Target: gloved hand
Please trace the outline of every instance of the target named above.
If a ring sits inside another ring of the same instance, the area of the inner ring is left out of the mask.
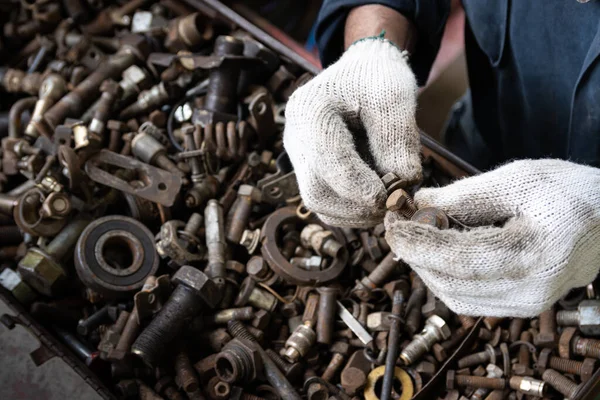
[[[286,125],[284,133],[284,145],[294,166],[301,195],[307,208],[316,213],[326,223],[330,225],[364,227],[382,222],[385,212],[386,191],[379,177],[389,172],[395,172],[402,180],[417,181],[421,175],[419,136],[415,116],[417,86],[415,78],[402,52],[394,45],[380,38],[368,38],[353,44],[337,62],[293,93],[286,106]],[[358,155],[368,153],[371,166]],[[364,136],[362,143],[359,136]]]
[[[414,196],[417,207],[436,206],[466,225],[479,227],[461,231],[454,229],[442,230],[423,224],[402,220],[393,213],[387,213],[385,221],[387,241],[397,256],[412,267],[435,295],[455,312],[471,316],[532,317],[546,310],[572,288],[587,285],[597,276],[600,262],[600,170],[564,161],[547,159],[515,161],[490,172],[458,181],[446,187],[422,189]]]

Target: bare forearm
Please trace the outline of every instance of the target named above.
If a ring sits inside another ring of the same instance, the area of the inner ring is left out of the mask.
[[[402,49],[412,53],[416,42],[417,36],[415,27],[406,17],[394,10],[385,6],[372,4],[372,5],[359,6],[351,10],[346,20],[345,29],[344,46],[346,50],[354,42],[365,37],[376,36],[380,34],[382,30],[385,30],[385,38],[389,40]]]

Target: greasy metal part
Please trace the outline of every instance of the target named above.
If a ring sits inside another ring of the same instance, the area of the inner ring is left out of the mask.
[[[22,194],[18,200],[13,203],[10,197],[5,200],[3,209],[8,212],[12,206],[14,220],[21,230],[32,235],[48,237],[54,236],[60,232],[68,221],[61,218],[57,219],[49,218],[44,218],[41,212],[44,202],[48,196],[40,188],[34,187]]]
[[[301,232],[300,237],[302,245],[306,248],[311,248],[316,251],[320,255],[326,255],[336,259],[343,250],[343,246],[338,242],[335,239],[332,232],[325,230],[322,226],[315,224],[308,224]]]
[[[106,216],[91,222],[81,234],[77,243],[75,251],[75,265],[78,276],[85,285],[108,298],[120,297],[125,296],[140,289],[148,277],[154,275],[159,265],[159,258],[154,246],[154,237],[147,227],[132,218],[120,216]]]
[[[144,162],[170,172],[176,175],[183,175],[182,171],[177,166],[174,162],[169,159],[166,153],[166,148],[156,139],[150,134],[146,132],[142,132],[135,135],[131,143],[133,155]]]
[[[223,309],[212,315],[203,317],[203,323],[209,326],[212,325],[218,325],[227,324],[227,322],[231,320],[248,321],[254,319],[254,312],[252,307],[241,307],[239,308]]]
[[[391,275],[401,263],[396,257],[394,253],[389,252],[371,273],[360,281],[357,281],[355,286],[352,291],[354,295],[363,301],[368,301],[370,298],[373,290],[381,286],[385,282],[386,282]]]
[[[107,305],[94,312],[94,313],[87,317],[89,318],[79,320],[77,327],[77,333],[84,336],[87,335],[97,328],[108,319],[109,315],[109,309]]]
[[[244,339],[253,344],[253,346],[258,352],[262,360],[265,376],[267,380],[273,387],[276,390],[277,394],[283,398],[289,398],[293,400],[300,400],[300,397],[294,389],[287,379],[258,343],[254,337],[248,333],[243,324],[238,321],[231,321],[228,325],[228,329],[234,337]]]
[[[112,111],[113,106],[122,93],[121,87],[114,81],[110,79],[106,79],[100,86],[100,90],[102,94],[98,102],[92,119],[88,127],[88,130],[92,137],[90,141],[100,144],[102,141],[104,130],[109,117]]]
[[[414,336],[412,340],[402,351],[399,358],[404,362],[405,365],[409,365],[415,362],[437,342],[448,339],[451,333],[449,327],[443,319],[435,315],[427,319],[425,326],[422,332]]]
[[[512,368],[513,375],[525,376],[529,376],[533,375],[533,370],[530,365],[530,361],[531,355],[528,345],[524,344],[519,347],[518,363],[514,364]],[[520,341],[523,343],[532,343],[532,334],[528,331],[523,331],[520,335]],[[539,367],[539,361],[538,364]]]
[[[29,110],[35,105],[37,101],[37,97],[26,97],[15,102],[10,109],[9,116],[8,137],[13,138],[19,138],[22,134],[22,123],[24,120],[25,113]]]
[[[558,336],[556,328],[556,317],[555,308],[553,307],[546,311],[542,312],[539,317],[539,321],[540,329],[538,334],[534,338],[534,344],[537,346],[551,348],[555,347],[558,340]]]
[[[120,312],[118,317],[115,323],[107,329],[107,331],[103,334],[100,342],[98,345],[98,349],[100,352],[100,357],[103,359],[107,359],[109,354],[113,351],[118,344],[122,333],[124,330],[130,315],[131,314],[127,311],[124,310]]]
[[[18,265],[18,271],[25,281],[40,293],[50,296],[58,294],[67,275],[65,270],[60,263],[63,258],[72,250],[78,237],[90,221],[87,217],[80,216],[67,224],[44,249],[34,247],[30,248]]]
[[[213,199],[208,202],[204,212],[205,228],[206,242],[208,258],[208,264],[205,271],[207,275],[212,279],[218,287],[223,287],[225,284],[226,270],[225,272],[226,253],[227,245],[224,236],[224,223],[222,209],[218,202]]]
[[[201,243],[198,235],[204,221],[202,216],[197,213],[192,213],[187,223],[177,220],[171,220],[164,223],[161,228],[157,236],[156,249],[161,258],[168,258],[168,265],[175,269],[183,265],[195,265],[204,259],[205,248]]]
[[[257,350],[250,344],[246,340],[236,337],[225,345],[225,346],[217,356],[215,368],[218,377],[222,380],[228,383],[245,382],[250,382],[255,380],[262,375],[262,360]]]
[[[587,382],[592,376],[598,363],[598,360],[591,358],[585,358],[582,362],[570,359],[566,359],[552,356],[552,349],[545,348],[540,353],[536,365],[537,372],[542,375],[546,368],[550,368],[560,372],[577,375],[581,377],[582,382]]]
[[[175,357],[174,367],[176,375],[176,381],[181,388],[187,393],[194,393],[200,388],[200,384],[196,375],[196,373],[187,354],[184,350],[180,350]]]
[[[227,240],[233,243],[240,243],[244,231],[248,223],[253,204],[261,201],[261,192],[251,185],[241,184],[238,190],[238,196],[230,211],[231,215],[228,219],[227,233],[226,236]]]
[[[577,395],[581,388],[581,385],[578,385],[574,382],[556,371],[551,369],[546,369],[542,375],[542,379],[551,386],[568,398],[573,399],[577,397]]]
[[[52,129],[59,125],[66,117],[72,117],[82,113],[98,95],[100,86],[103,80],[111,78],[115,79],[127,68],[132,65],[139,59],[144,59],[147,52],[147,44],[142,36],[136,35],[127,35],[121,41],[122,45],[119,51],[100,64],[97,69],[93,72],[75,88],[67,94],[55,104],[45,113],[44,118]]]
[[[337,278],[343,271],[348,258],[348,253],[344,248],[339,257],[335,258],[330,266],[324,270],[320,271],[307,271],[301,268],[293,266],[283,256],[278,246],[277,234],[280,226],[290,223],[294,223],[298,221],[294,207],[282,207],[271,213],[263,225],[261,232],[261,254],[274,272],[288,282],[300,285],[306,285],[325,284]],[[332,231],[337,241],[343,245],[346,244],[343,235],[339,230],[333,229]]]
[[[178,285],[167,302],[152,321],[142,332],[132,346],[132,353],[141,358],[144,363],[151,366],[155,364],[165,349],[164,345],[172,341],[180,332],[189,320],[201,311],[204,305],[213,308],[218,302],[219,296],[217,286],[203,273],[189,266],[182,266],[173,276],[172,281]]]
[[[132,194],[163,205],[169,207],[173,205],[182,185],[182,181],[179,174],[175,174],[153,167],[129,157],[124,156],[102,149],[99,153],[89,159],[85,165],[85,171],[90,179],[95,182],[117,189],[126,193]],[[145,186],[137,187],[133,187],[128,181],[101,168],[107,166],[121,168],[128,171],[132,171],[135,175],[133,180],[141,180]]]
[[[324,381],[328,382],[332,381],[334,377],[337,373],[342,367],[346,359],[350,352],[350,344],[343,342],[339,341],[331,345],[329,349],[332,354],[332,357],[322,374],[321,377]]]
[[[211,24],[206,22],[202,14],[198,13],[193,13],[183,17],[170,21],[167,35],[164,44],[167,49],[174,53],[183,50],[194,50],[207,41],[213,36],[213,29]]]
[[[0,285],[6,289],[23,305],[29,305],[35,300],[36,294],[33,290],[22,278],[18,273],[6,267],[0,274]]]
[[[32,138],[36,138],[42,134],[50,137],[51,133],[44,122],[44,114],[60,97],[64,95],[67,90],[67,84],[63,78],[63,77],[57,74],[50,74],[45,78],[40,87],[40,91],[38,95],[39,100],[35,104],[35,108],[31,115],[31,119],[25,130],[25,134]]]
[[[568,310],[558,311],[556,314],[556,321],[559,326],[578,326],[580,331],[585,335],[592,336],[600,336],[600,300],[585,300],[580,302],[576,310]]]
[[[506,379],[474,376],[464,375],[457,375],[454,370],[449,370],[447,374],[446,380],[446,384],[448,389],[452,389],[456,386],[461,387],[465,387],[465,386],[474,388],[495,389],[502,389],[506,388],[507,384]]]
[[[398,290],[393,293],[391,314],[387,317],[390,319],[390,329],[388,337],[388,344],[380,399],[383,400],[389,400],[391,397],[395,367],[398,356],[399,348],[399,343],[401,332],[401,319],[402,308],[404,301],[404,296],[402,291]],[[403,393],[408,390],[403,386]],[[407,398],[411,398],[413,393],[411,393]]]
[[[340,380],[342,388],[351,396],[357,394],[359,390],[366,386],[367,382],[367,377],[372,368],[372,364],[366,356],[363,349],[359,349],[352,354],[341,373]]]
[[[406,307],[405,329],[409,335],[413,335],[418,332],[421,325],[422,314],[421,313],[421,309],[427,295],[427,290],[423,282],[416,274],[412,274],[411,279],[412,279],[411,286],[411,294],[408,300]]]
[[[335,317],[337,313],[337,305],[336,301],[339,290],[333,287],[322,287],[318,289],[319,294],[318,317],[316,326],[317,342],[323,344],[331,344],[333,340]]]

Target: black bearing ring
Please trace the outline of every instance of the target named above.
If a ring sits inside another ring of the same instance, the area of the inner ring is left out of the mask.
[[[155,274],[159,265],[159,258],[155,248],[153,235],[143,224],[131,218],[118,215],[113,215],[98,219],[89,224],[80,236],[75,249],[75,265],[78,276],[85,285],[108,298],[112,298],[125,296],[140,289],[148,276]],[[107,242],[116,240],[129,247],[133,260],[130,265],[123,269],[116,268],[108,263],[104,255],[104,248]]]

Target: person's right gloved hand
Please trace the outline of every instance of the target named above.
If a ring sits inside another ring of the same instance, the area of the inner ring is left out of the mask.
[[[385,212],[386,190],[379,177],[392,171],[402,180],[413,182],[420,179],[421,173],[419,134],[415,118],[417,83],[403,52],[391,42],[378,37],[363,39],[350,46],[340,59],[309,82],[295,91],[287,103],[284,145],[294,166],[301,195],[306,207],[317,214],[324,223],[337,226],[362,227],[371,226],[382,222]],[[356,140],[361,130],[366,140]]]

